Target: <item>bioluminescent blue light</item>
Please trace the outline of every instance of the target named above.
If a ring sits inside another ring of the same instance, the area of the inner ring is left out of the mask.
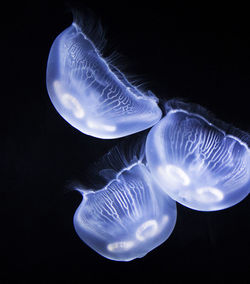
[[[193,209],[204,211],[210,211],[223,209],[234,205],[242,200],[248,195],[250,188],[250,149],[245,141],[249,138],[249,134],[233,128],[226,124],[214,119],[209,120],[209,115],[202,107],[196,106],[196,112],[192,112],[191,108],[186,104],[179,102],[169,102],[167,105],[167,114],[158,124],[151,129],[147,138],[146,147],[146,155],[149,168],[155,179],[163,190],[172,198],[182,204]]]
[[[98,138],[111,139],[126,136],[143,130],[152,126],[160,120],[162,113],[157,104],[157,98],[149,91],[145,94],[127,80],[124,74],[111,64],[108,63],[101,55],[100,50],[96,47],[100,45],[97,39],[95,43],[88,37],[88,26],[82,29],[75,21],[73,24],[61,33],[55,40],[50,51],[47,66],[47,89],[51,100],[56,109],[63,118],[74,127],[84,133]]]
[[[74,216],[74,226],[77,233],[84,242],[94,250],[103,256],[109,259],[119,261],[128,261],[142,257],[165,241],[170,235],[175,225],[176,219],[176,203],[160,190],[158,185],[154,181],[150,173],[144,163],[140,159],[138,161],[117,172],[115,178],[109,181],[107,185],[98,191],[78,189],[82,193],[83,199]],[[117,161],[124,157],[114,157]]]

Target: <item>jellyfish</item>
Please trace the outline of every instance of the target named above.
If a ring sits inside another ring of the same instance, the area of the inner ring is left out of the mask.
[[[72,24],[67,28],[55,39],[50,50],[47,65],[46,81],[48,93],[52,103],[58,112],[67,122],[80,131],[85,134],[99,138],[108,139],[123,137],[149,128],[155,124],[160,120],[162,113],[158,105],[158,98],[150,91],[142,91],[137,87],[130,83],[126,77],[112,62],[112,60],[105,59],[102,55],[103,45],[103,31],[99,24],[94,25],[87,18],[83,20],[76,16]]]
[[[248,195],[250,188],[250,154],[249,147],[250,135],[223,122],[216,119],[202,107],[194,104],[188,104],[180,100],[171,100],[166,103],[166,116],[155,126],[151,129],[147,138],[146,147],[146,155],[149,169],[160,187],[165,192],[172,198],[183,205],[196,210],[205,211],[211,211],[224,209],[232,206],[238,203]]]
[[[76,188],[82,195],[82,201],[79,206],[74,215],[74,227],[79,237],[90,247],[105,258],[117,261],[128,261],[145,256],[149,252],[167,240],[174,228],[176,220],[176,202],[163,193],[153,179],[142,157],[138,159],[134,157],[129,160],[120,147],[115,147],[112,151],[107,154],[108,162],[102,163],[106,167],[101,174],[107,178],[107,184],[98,190],[82,188]]]

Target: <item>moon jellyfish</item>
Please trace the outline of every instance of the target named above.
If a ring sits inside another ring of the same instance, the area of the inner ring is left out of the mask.
[[[176,220],[176,203],[160,190],[158,185],[154,181],[150,173],[142,159],[134,159],[126,160],[123,153],[117,148],[107,155],[110,169],[105,169],[102,173],[108,180],[106,185],[101,190],[95,190],[77,189],[82,193],[83,199],[74,216],[74,226],[77,233],[82,240],[96,252],[109,259],[119,261],[128,261],[142,257],[165,241],[170,235],[174,228]],[[122,169],[117,171],[118,163]]]
[[[81,23],[76,19],[71,26],[64,30],[55,40],[52,45],[48,58],[46,79],[48,92],[51,100],[58,113],[69,123],[74,127],[86,134],[99,138],[108,139],[126,136],[143,130],[152,126],[160,120],[162,113],[158,105],[158,100],[151,91],[143,92],[129,82],[123,73],[101,55],[101,48],[103,41],[102,37],[103,35],[101,27],[93,28],[93,24],[88,21]]]
[[[171,100],[166,105],[167,114],[158,124],[151,129],[147,138],[146,147],[146,155],[149,167],[155,179],[163,190],[172,198],[182,204],[193,209],[204,211],[210,211],[223,209],[234,205],[242,200],[248,195],[250,187],[250,167],[249,134],[234,128],[225,123],[212,118],[205,109],[197,105],[192,105],[179,101]]]

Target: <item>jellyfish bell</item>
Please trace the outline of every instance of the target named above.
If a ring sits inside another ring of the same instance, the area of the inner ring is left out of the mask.
[[[248,195],[250,188],[250,152],[249,147],[250,135],[212,117],[211,114],[202,107],[197,105],[185,103],[179,100],[171,100],[166,103],[166,115],[160,122],[151,129],[147,138],[146,147],[146,155],[149,168],[156,181],[163,191],[176,201],[190,208],[203,211],[211,211],[225,209],[238,203]]]
[[[123,73],[117,68],[102,57],[101,52],[104,44],[102,29],[100,25],[96,28],[91,28],[92,23],[87,19],[80,20],[76,17],[72,25],[63,31],[54,41],[51,48],[47,64],[47,71],[46,80],[48,93],[53,104],[60,115],[69,123],[74,127],[86,134],[99,138],[108,139],[126,136],[143,130],[152,126],[160,120],[162,113],[157,103],[157,99],[151,91],[143,92],[129,82]]]
[[[109,259],[119,261],[128,261],[145,256],[149,252],[167,240],[174,228],[176,220],[176,203],[160,190],[158,185],[154,181],[142,158],[135,156],[129,159],[125,158],[124,153],[120,147],[114,149],[105,156],[106,161],[104,163],[105,167],[110,166],[110,169],[107,168],[100,174],[108,176],[108,182],[103,188],[96,190],[79,189],[83,197],[82,201],[75,213],[74,218],[74,226],[77,233],[84,242],[99,254]]]

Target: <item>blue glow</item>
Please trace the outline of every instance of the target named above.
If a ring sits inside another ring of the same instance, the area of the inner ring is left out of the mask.
[[[154,181],[150,173],[144,164],[139,160],[134,163],[130,163],[127,167],[117,172],[115,178],[109,181],[107,185],[98,191],[77,189],[83,194],[83,199],[74,216],[74,223],[75,229],[81,239],[90,247],[103,256],[109,259],[119,261],[128,261],[142,257],[165,241],[170,235],[174,228],[176,220],[176,202],[171,199],[159,189],[158,185]],[[115,161],[125,158],[116,156]],[[110,161],[110,153],[108,157]]]
[[[167,114],[160,122],[151,129],[147,138],[146,147],[146,155],[150,171],[162,189],[172,198],[182,204],[193,209],[204,211],[210,211],[223,209],[235,205],[248,195],[250,187],[250,153],[248,145],[244,142],[241,136],[249,140],[249,135],[236,129],[230,132],[236,135],[226,133],[222,126],[226,124],[215,120],[208,121],[209,114],[201,107],[196,107],[197,113],[190,112],[189,108],[171,107],[171,103],[167,103]],[[216,125],[210,121],[217,122]],[[204,112],[204,116],[200,115]]]
[[[50,98],[56,109],[63,118],[74,127],[84,133],[95,137],[107,139],[122,137],[144,130],[152,126],[160,120],[162,113],[158,106],[156,97],[149,91],[145,94],[140,91],[136,87],[129,83],[125,76],[115,67],[104,60],[96,47],[100,42],[93,43],[75,21],[71,26],[62,32],[55,40],[51,48],[47,65],[47,87]]]

